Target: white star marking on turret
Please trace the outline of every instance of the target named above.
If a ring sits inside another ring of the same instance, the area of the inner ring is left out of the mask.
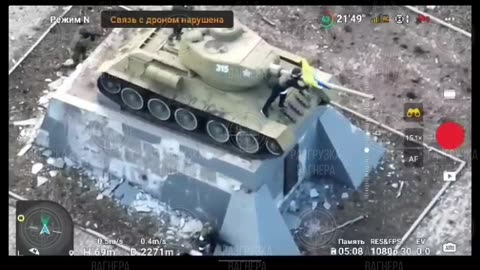
[[[250,77],[251,75],[251,71],[247,69],[243,70],[243,76],[246,77]]]

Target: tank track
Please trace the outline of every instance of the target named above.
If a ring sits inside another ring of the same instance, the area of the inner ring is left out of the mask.
[[[97,86],[100,92],[108,98],[120,106],[122,110],[127,111],[132,114],[155,124],[190,136],[202,142],[219,147],[232,153],[248,159],[266,159],[278,157],[283,154],[283,150],[277,155],[272,154],[266,147],[267,137],[252,130],[242,127],[218,117],[204,112],[165,97],[107,73],[103,73],[97,80]],[[240,149],[235,139],[235,134],[241,130],[257,134],[256,138],[258,142],[259,149],[256,153],[251,154]],[[206,125],[209,120],[215,120],[223,124],[228,128],[229,134],[228,142],[222,143],[217,142],[208,135]],[[171,114],[168,120],[163,121],[156,118],[152,115],[147,107],[147,102],[153,98],[157,98],[165,102],[169,106]],[[195,115],[197,119],[197,128],[192,131],[187,131],[180,126],[175,119],[174,112],[180,108],[187,109]],[[121,97],[121,91],[126,88],[130,88],[135,90],[143,97],[143,108],[136,110],[132,109],[125,104]],[[106,77],[120,84],[122,90],[115,94],[108,92],[102,84],[101,80]]]

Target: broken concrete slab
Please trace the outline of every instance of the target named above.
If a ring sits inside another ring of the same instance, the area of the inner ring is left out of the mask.
[[[63,76],[58,79],[48,84],[48,87],[50,91],[54,91],[58,89],[63,83],[66,78],[66,77]]]
[[[126,182],[120,184],[114,191],[113,197],[120,200],[120,202],[124,205],[128,206],[132,204],[132,202],[136,200],[136,195],[138,191],[139,190],[130,185]]]
[[[145,205],[137,205],[133,207],[137,212],[143,213],[147,213],[152,212],[152,209],[149,207]]]
[[[182,226],[180,226],[181,228],[181,232],[184,233],[189,233],[187,234],[199,232],[202,230],[203,226],[202,222],[198,220],[190,220],[186,222],[185,223],[182,228]]]
[[[71,158],[65,157],[64,156],[64,161],[66,166],[69,167],[75,167],[76,165],[77,164],[70,159]]]
[[[331,208],[331,204],[327,201],[326,200],[323,204],[323,207],[328,210]]]
[[[65,163],[62,158],[57,158],[49,157],[47,160],[47,164],[48,164],[57,168],[62,169],[64,168],[65,164]]]
[[[317,198],[319,195],[318,191],[314,188],[313,187],[310,191],[310,197],[313,198]]]
[[[51,156],[52,155],[52,151],[47,149],[48,150],[46,150],[42,152],[42,156],[47,157],[47,158]]]
[[[112,180],[103,192],[102,192],[104,196],[110,197],[112,196],[114,192],[118,187],[121,183],[120,180]]]
[[[292,212],[297,212],[299,209],[295,200],[291,200],[293,201],[290,201],[289,206],[289,211]]]
[[[18,121],[14,121],[13,124],[15,126],[33,126],[40,120],[36,118],[32,118],[30,119]]]
[[[34,175],[38,173],[42,170],[43,166],[43,164],[41,163],[35,163],[32,167],[31,171]]]
[[[45,177],[41,176],[37,176],[37,187],[38,187],[49,181],[49,179]]]

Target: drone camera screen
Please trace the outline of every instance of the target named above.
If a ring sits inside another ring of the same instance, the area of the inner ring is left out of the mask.
[[[477,158],[471,146],[472,37],[471,6],[109,6],[9,6],[9,255],[14,256],[416,256],[472,255],[472,160]]]

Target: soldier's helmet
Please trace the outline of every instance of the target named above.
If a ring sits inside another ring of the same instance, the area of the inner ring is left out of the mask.
[[[291,71],[291,77],[294,78],[299,78],[302,74],[302,72],[300,68],[296,67]]]
[[[78,34],[85,35],[89,34],[89,32],[86,27],[80,27],[78,31],[80,33]]]

